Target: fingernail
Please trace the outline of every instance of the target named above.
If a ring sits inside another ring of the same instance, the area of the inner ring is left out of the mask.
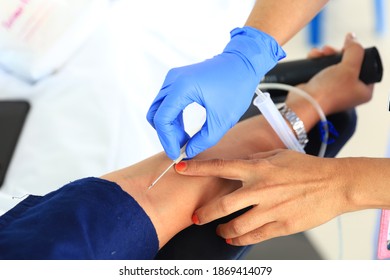
[[[351,32],[347,34],[347,38],[350,40],[355,40],[356,38],[356,34],[353,32]]]
[[[183,172],[187,167],[187,163],[184,161],[180,161],[182,162],[177,163],[175,166],[176,171],[181,172]]]
[[[227,244],[232,245],[232,239],[227,239],[225,240]]]
[[[192,222],[197,225],[198,224],[200,223],[199,219],[197,215],[197,214],[194,213],[192,216]]]

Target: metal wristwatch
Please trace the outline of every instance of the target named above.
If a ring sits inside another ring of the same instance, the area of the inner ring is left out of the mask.
[[[303,148],[305,147],[309,140],[308,139],[304,124],[300,118],[284,103],[281,103],[277,105],[277,106],[279,110],[282,115],[291,125],[294,131],[298,141]]]

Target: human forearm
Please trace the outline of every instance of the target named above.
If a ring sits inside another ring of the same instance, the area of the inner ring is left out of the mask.
[[[148,187],[172,161],[164,153],[160,153],[129,167],[101,176],[104,179],[115,182],[125,191],[131,195],[141,206],[152,220],[159,238],[160,247],[164,246],[166,242],[180,231],[192,224],[191,218],[195,209],[208,202],[232,191],[239,187],[241,183],[212,177],[206,177],[198,178],[182,176],[176,173],[173,168],[168,171],[152,189],[148,190]],[[219,144],[196,157],[202,159],[218,157],[226,158],[243,157],[256,151],[261,144],[249,143],[238,135],[244,135],[243,131],[244,127],[240,124],[229,132]]]
[[[367,209],[390,209],[390,189],[388,183],[388,179],[390,172],[390,160],[385,158],[366,158],[360,157],[358,158],[350,158],[340,159],[345,161],[347,166],[346,172],[343,172],[340,177],[341,179],[341,185],[346,187],[348,200],[352,211]]]
[[[261,0],[257,0],[254,7],[247,20],[245,25],[256,28],[272,36],[281,46],[289,40],[300,30],[327,4],[328,0],[301,0],[297,1],[285,0],[273,1]]]
[[[236,189],[242,183],[211,177],[195,177],[182,176],[176,173],[173,168],[150,190],[146,189],[171,162],[163,152],[129,167],[107,174],[103,178],[118,183],[122,188],[136,199],[150,217],[159,236],[161,247],[178,232],[192,224],[191,217],[195,209],[211,201]],[[228,132],[217,145],[195,157],[201,159],[219,158],[228,159],[244,158],[254,153],[284,147],[281,141],[262,116],[256,116],[239,123]],[[311,105],[303,102],[302,110],[310,112]],[[315,114],[311,119],[316,119]],[[294,104],[290,104],[294,109]]]

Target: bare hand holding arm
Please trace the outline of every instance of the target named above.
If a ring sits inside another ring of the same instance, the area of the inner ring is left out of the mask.
[[[366,172],[376,172],[381,169],[383,174],[387,174],[390,164],[378,159],[324,159],[286,150],[276,150],[257,154],[245,159],[228,160],[190,161],[177,166],[176,170],[182,175],[213,176],[242,181],[242,188],[220,198],[215,202],[207,204],[195,211],[194,220],[200,224],[204,224],[250,206],[253,206],[249,211],[227,223],[219,226],[217,233],[232,245],[247,245],[263,241],[274,237],[296,233],[315,227],[343,213],[373,207],[390,206],[390,198],[384,199],[385,186],[378,180],[376,193],[369,189],[372,185]],[[369,101],[372,96],[373,86],[362,83],[358,78],[363,55],[363,47],[349,34],[346,39],[342,62],[323,71],[302,87],[314,97],[327,114],[338,112]],[[287,101],[289,105],[304,122],[307,128],[312,128],[317,121],[305,102],[299,97],[289,95]],[[329,54],[334,51],[328,47],[322,51],[316,50],[310,54],[317,56],[325,53]]]

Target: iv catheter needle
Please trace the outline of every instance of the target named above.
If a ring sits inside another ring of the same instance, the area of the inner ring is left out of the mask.
[[[148,191],[149,190],[163,177],[176,162],[177,161],[173,161],[166,170],[164,170],[160,176],[148,187]]]
[[[187,158],[186,152],[186,149],[188,142],[180,149],[180,154],[178,158],[177,158],[169,165],[167,169],[164,170],[161,174],[148,188],[149,191],[169,170],[171,168],[176,164],[177,164],[185,158]],[[199,131],[200,130],[202,126],[201,126],[195,131]]]
[[[169,170],[171,168],[176,164],[180,162],[182,160],[187,157],[185,151],[187,144],[186,144],[181,148],[180,152],[180,156],[176,159],[169,165],[167,169],[164,170],[161,174],[148,188],[149,191]]]

